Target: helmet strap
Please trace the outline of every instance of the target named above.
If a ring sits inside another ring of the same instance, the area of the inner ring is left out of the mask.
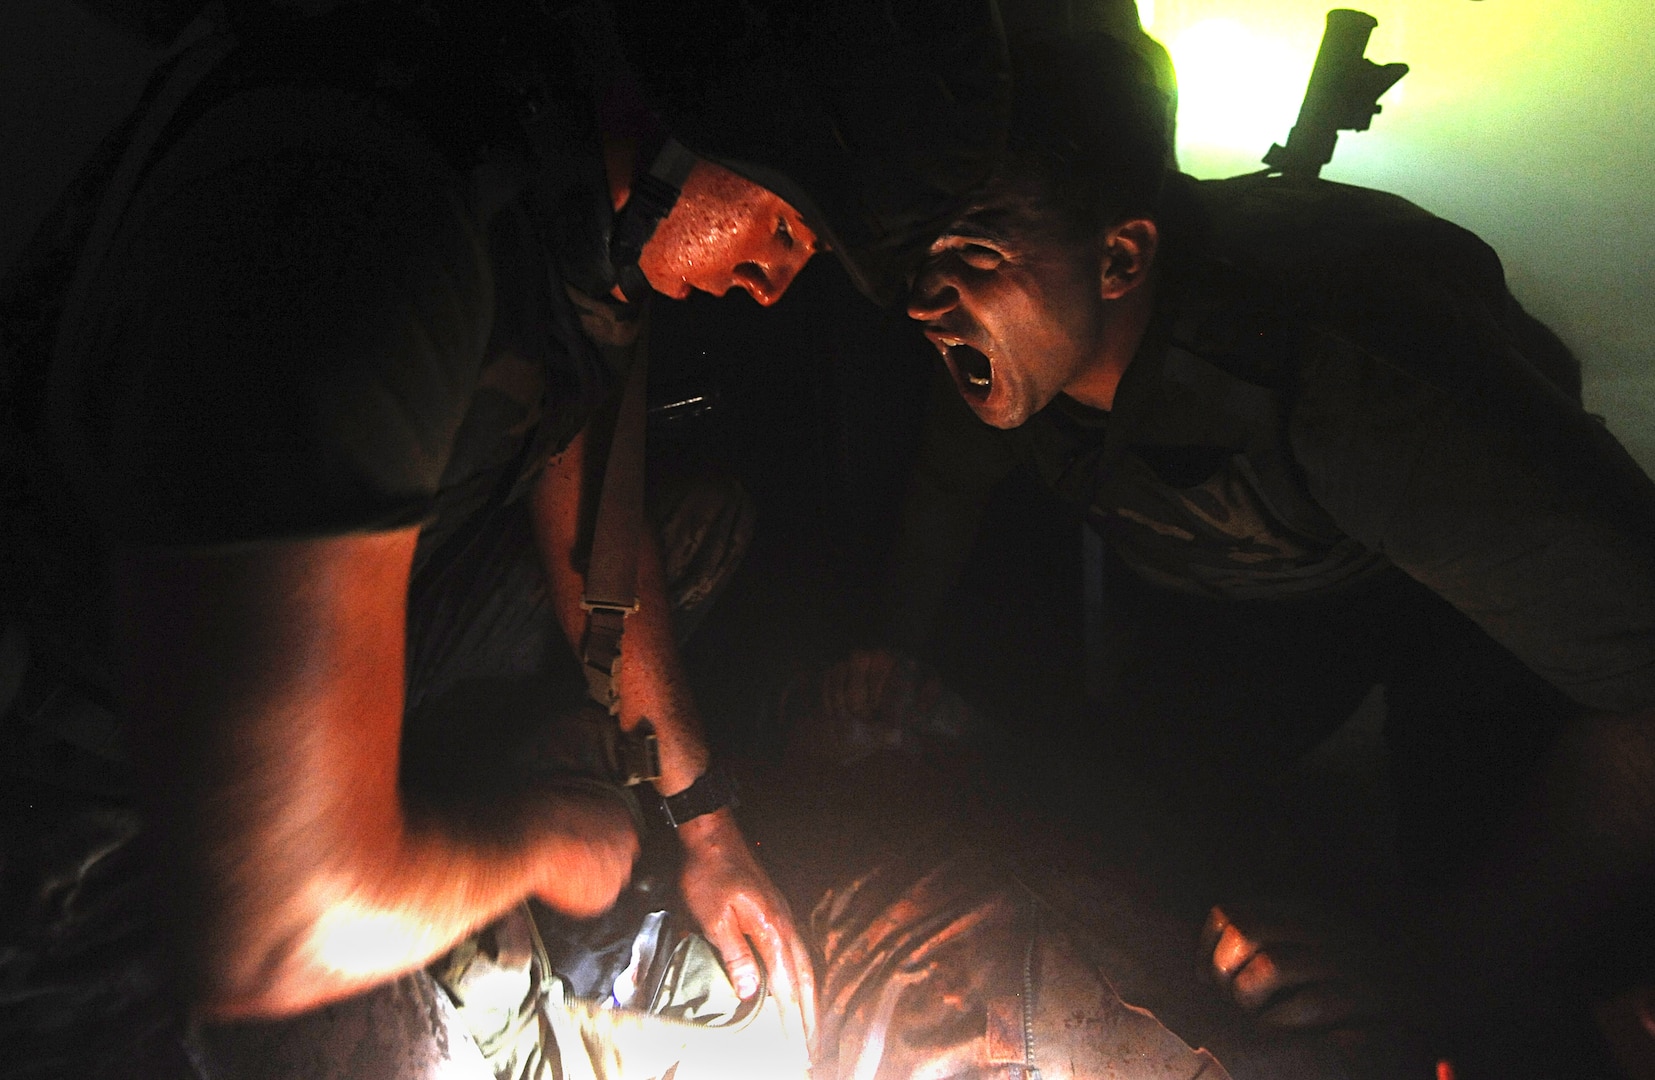
[[[618,213],[610,241],[610,261],[615,270],[616,284],[628,302],[637,302],[649,293],[649,285],[639,265],[642,250],[654,234],[661,220],[671,211],[691,170],[700,158],[669,136],[657,153],[648,171],[635,177],[628,200]]]

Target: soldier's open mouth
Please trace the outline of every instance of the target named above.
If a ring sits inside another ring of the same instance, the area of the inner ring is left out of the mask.
[[[962,393],[979,400],[987,397],[992,389],[992,367],[987,356],[972,346],[961,343],[947,346],[947,357],[955,372]]]

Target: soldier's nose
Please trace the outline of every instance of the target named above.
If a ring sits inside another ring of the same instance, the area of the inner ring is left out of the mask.
[[[959,302],[959,293],[953,285],[942,281],[934,274],[922,273],[915,281],[908,298],[907,312],[910,317],[919,321],[929,321],[955,308]]]
[[[746,291],[762,306],[769,306],[779,299],[791,278],[790,274],[783,278],[766,270],[756,262],[748,261],[737,264],[732,273],[733,283]]]

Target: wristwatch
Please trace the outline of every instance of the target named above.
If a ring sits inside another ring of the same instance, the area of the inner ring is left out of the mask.
[[[739,803],[735,782],[721,764],[714,763],[687,788],[673,795],[661,797],[662,808],[668,821],[676,828],[693,819],[725,807],[736,807]]]

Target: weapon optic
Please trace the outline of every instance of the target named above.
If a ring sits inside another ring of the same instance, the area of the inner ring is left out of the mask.
[[[1350,9],[1335,9],[1327,12],[1325,29],[1298,117],[1285,146],[1274,143],[1263,159],[1268,172],[1279,172],[1290,178],[1315,178],[1332,157],[1339,130],[1367,131],[1373,117],[1382,110],[1377,100],[1410,70],[1405,63],[1375,64],[1363,56],[1372,31],[1378,24],[1373,15]]]

